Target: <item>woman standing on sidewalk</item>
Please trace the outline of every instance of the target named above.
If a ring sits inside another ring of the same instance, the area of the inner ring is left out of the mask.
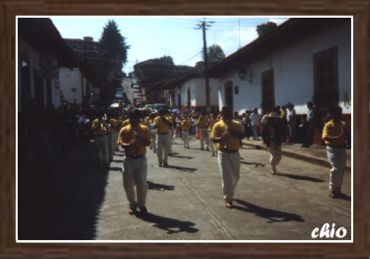
[[[322,139],[326,145],[327,157],[331,167],[329,181],[329,195],[333,198],[337,198],[343,195],[341,191],[341,187],[344,173],[346,166],[347,155],[346,152],[346,134],[347,134],[345,122],[341,120],[342,114],[342,109],[338,106],[331,106],[328,111],[329,115],[329,121],[325,125],[323,129],[322,135]]]

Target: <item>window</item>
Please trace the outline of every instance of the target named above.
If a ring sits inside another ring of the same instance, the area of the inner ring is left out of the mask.
[[[238,95],[239,91],[238,86],[235,86],[234,89],[234,95]]]
[[[71,88],[71,91],[75,93],[77,93],[77,88]]]

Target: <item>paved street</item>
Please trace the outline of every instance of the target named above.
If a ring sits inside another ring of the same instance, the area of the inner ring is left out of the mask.
[[[241,178],[236,190],[234,210],[225,208],[222,197],[220,176],[216,158],[212,158],[208,152],[199,150],[199,143],[192,142],[189,150],[184,149],[178,138],[173,145],[175,156],[169,158],[170,168],[159,168],[153,151],[148,151],[149,170],[148,174],[149,186],[147,205],[149,212],[147,216],[132,216],[127,213],[128,204],[123,192],[120,168],[123,157],[117,155],[108,175],[105,197],[98,217],[95,238],[101,240],[256,240],[309,240],[313,229],[327,223],[336,223],[336,227],[343,226],[349,231],[346,239],[350,239],[351,209],[349,198],[345,200],[334,200],[328,197],[328,168],[284,157],[278,170],[278,175],[271,175],[268,164],[268,155],[266,151],[245,147],[241,152]],[[343,192],[350,196],[350,173],[346,173]]]
[[[250,147],[241,150],[241,178],[236,190],[234,209],[227,209],[222,199],[221,182],[216,158],[199,149],[199,143],[191,142],[191,149],[184,149],[178,138],[173,145],[174,156],[169,158],[170,168],[159,168],[152,150],[148,150],[149,170],[148,174],[149,188],[147,203],[149,214],[145,216],[128,214],[128,204],[123,190],[121,167],[123,156],[118,152],[107,171],[96,166],[94,143],[87,143],[72,151],[56,165],[54,171],[27,171],[19,177],[19,239],[24,240],[221,240],[310,240],[312,230],[326,223],[336,223],[337,227],[344,226],[349,231],[346,239],[350,239],[351,204],[349,200],[329,199],[327,189],[329,168],[290,158],[284,157],[278,170],[279,175],[271,175],[267,162],[268,156],[267,151]],[[343,186],[345,194],[350,195],[350,173],[346,173]]]

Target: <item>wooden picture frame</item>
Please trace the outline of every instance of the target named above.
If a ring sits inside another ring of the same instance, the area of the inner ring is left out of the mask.
[[[370,219],[369,148],[370,144],[369,133],[370,106],[369,99],[369,67],[370,3],[366,0],[345,0],[291,1],[287,0],[239,1],[197,1],[193,0],[183,1],[119,1],[112,0],[102,1],[61,1],[53,0],[45,1],[29,0],[17,1],[5,0],[0,2],[0,55],[1,59],[0,76],[0,97],[1,101],[0,118],[0,258],[134,258],[149,257],[224,258],[248,258],[253,256],[262,258],[370,258]],[[353,128],[354,202],[353,206],[354,236],[352,244],[319,243],[277,244],[238,243],[228,244],[217,243],[209,244],[167,244],[154,243],[143,244],[17,244],[15,235],[16,213],[15,204],[16,141],[16,76],[15,72],[16,52],[15,45],[16,15],[108,15],[118,15],[353,15],[354,28],[353,35],[353,59],[354,63],[353,84],[354,104],[353,108],[354,124]]]

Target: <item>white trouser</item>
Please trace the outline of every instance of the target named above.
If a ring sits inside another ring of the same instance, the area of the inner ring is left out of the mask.
[[[252,129],[253,135],[254,140],[258,140],[259,133],[258,135],[258,129],[257,125],[252,125]]]
[[[108,164],[109,162],[109,148],[108,139],[108,135],[103,135],[105,136],[95,136],[95,140],[97,153],[98,159],[100,164]]]
[[[169,135],[168,133],[166,134],[157,134],[157,155],[159,164],[163,163],[161,162],[167,163],[168,154],[168,150],[169,144],[168,146],[169,139]]]
[[[221,172],[222,182],[223,196],[225,201],[227,202],[231,202],[233,198],[235,188],[237,184],[240,177],[240,157],[239,152],[230,153],[218,151],[218,159],[219,167]]]
[[[270,162],[272,169],[274,169],[275,170],[277,165],[278,165],[280,161],[282,156],[282,152],[281,145],[278,145],[273,141],[272,140],[268,147],[268,149],[270,154],[270,158],[269,162]]]
[[[151,143],[150,146],[152,149],[155,154],[157,149],[156,138],[156,133],[153,131],[151,131],[150,134]]]
[[[212,155],[216,153],[215,148],[215,143],[214,145],[213,141],[210,141],[210,144]]]
[[[209,132],[207,128],[201,128],[200,131],[200,137],[201,147],[203,150],[204,146],[204,141],[206,144],[206,148],[209,148]]]
[[[145,156],[144,157],[135,159],[134,158],[126,157],[123,163],[123,186],[128,200],[130,205],[133,209],[136,205],[141,206],[145,206],[146,197],[148,188],[147,179],[147,160]],[[136,195],[137,199],[135,199],[135,193],[134,186],[136,186]]]
[[[334,192],[332,193],[339,192],[340,192],[344,174],[346,167],[346,163],[347,157],[346,150],[345,148],[331,147],[327,146],[326,148],[328,160],[331,166],[329,184],[329,191]]]
[[[185,149],[187,147],[189,147],[189,132],[188,130],[186,131],[182,131],[182,137],[184,144]]]
[[[168,153],[172,153],[172,144],[173,136],[173,132],[174,131],[170,130],[168,136],[168,142],[167,146],[168,144],[167,150],[168,148]]]

